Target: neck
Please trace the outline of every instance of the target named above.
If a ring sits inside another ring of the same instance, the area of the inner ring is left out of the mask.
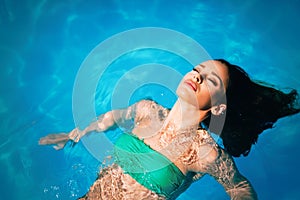
[[[202,121],[207,117],[208,113],[208,111],[203,111],[183,100],[179,98],[175,103],[172,108],[165,122],[165,126],[171,123],[175,125],[177,130],[188,128],[193,126],[197,128]]]

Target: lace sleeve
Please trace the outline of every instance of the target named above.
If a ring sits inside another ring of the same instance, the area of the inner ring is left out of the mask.
[[[222,185],[227,193],[231,198],[231,200],[256,200],[257,196],[253,188],[248,180],[244,176],[240,174],[231,156],[224,150],[218,146],[214,140],[206,130],[202,129],[197,131],[197,136],[192,140],[194,141],[191,146],[181,158],[181,160],[185,165],[189,166],[189,170],[198,174],[192,179],[195,181],[202,177],[205,174],[211,175],[213,177]]]
[[[210,174],[212,176],[221,184],[222,184],[225,189],[227,193],[231,198],[231,200],[257,200],[257,196],[256,193],[248,180],[242,175],[241,175],[236,166],[231,156],[222,149],[218,147],[217,149],[218,153],[216,160],[208,165],[207,165],[206,169],[206,173]]]
[[[138,122],[146,119],[147,120],[148,118],[155,121],[162,121],[165,119],[169,112],[169,110],[160,105],[154,101],[150,100],[144,100],[137,102],[135,105],[135,121]]]
[[[161,122],[165,119],[169,111],[169,110],[151,100],[142,100],[125,109],[115,110],[113,112],[114,118],[118,125],[123,128],[127,130],[131,130],[137,125],[149,125],[149,121]]]
[[[134,126],[134,120],[135,116],[136,104],[133,104],[127,108],[115,110],[112,111],[113,118],[117,125],[121,128],[127,130],[132,130]],[[103,119],[98,119],[98,121],[101,121]]]

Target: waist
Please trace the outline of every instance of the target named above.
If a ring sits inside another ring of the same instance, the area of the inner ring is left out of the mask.
[[[158,194],[163,195],[167,197],[171,196],[174,191],[181,185],[185,178],[184,174],[180,170],[180,169],[166,157],[160,153],[154,150],[137,137],[133,135],[127,134],[125,133],[120,136],[116,143],[115,148],[116,163],[128,174],[138,182],[145,187],[153,191]]]

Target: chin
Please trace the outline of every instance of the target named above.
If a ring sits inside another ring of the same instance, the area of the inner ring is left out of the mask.
[[[184,90],[177,89],[176,93],[179,99],[183,100],[188,103],[196,107],[199,107],[195,94],[191,94],[191,92]]]

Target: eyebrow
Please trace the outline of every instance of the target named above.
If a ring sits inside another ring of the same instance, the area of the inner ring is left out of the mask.
[[[202,64],[199,64],[200,67],[205,68],[206,66]]]
[[[223,80],[219,77],[219,75],[214,72],[211,72],[212,74],[213,75],[217,78],[222,86],[224,86]],[[202,64],[197,65],[201,67],[203,68],[206,68],[206,66]],[[194,69],[197,71],[198,71],[196,68]]]

